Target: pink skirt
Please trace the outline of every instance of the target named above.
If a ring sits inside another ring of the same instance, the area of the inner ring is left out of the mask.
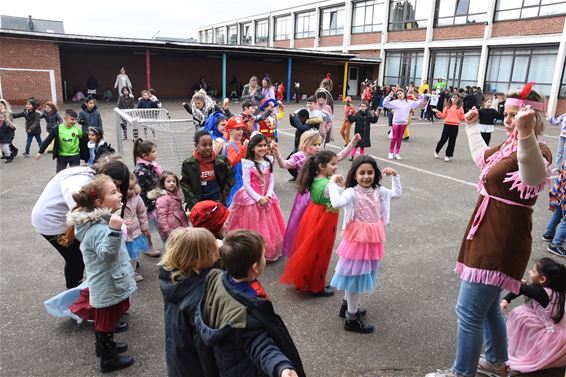
[[[279,202],[276,196],[272,197],[271,202],[264,206],[261,206],[250,198],[243,188],[237,192],[229,209],[230,212],[226,222],[227,230],[244,229],[254,230],[261,234],[265,242],[265,258],[270,261],[277,260],[281,255],[283,236],[285,233],[285,223],[283,215],[279,206]]]

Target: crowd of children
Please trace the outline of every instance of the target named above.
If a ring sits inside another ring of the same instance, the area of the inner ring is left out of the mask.
[[[364,334],[374,332],[374,326],[366,322],[367,310],[361,307],[362,293],[376,289],[377,276],[385,253],[386,227],[390,220],[391,200],[401,197],[400,177],[393,168],[379,168],[375,159],[364,152],[371,144],[370,125],[377,122],[382,107],[392,111],[392,135],[388,159],[398,159],[405,130],[415,112],[422,108],[421,117],[435,114],[445,122],[442,136],[435,149],[435,158],[448,140],[445,161],[452,159],[459,124],[465,119],[460,96],[452,95],[440,110],[426,87],[419,91],[395,89],[374,98],[371,90],[366,90],[358,111],[347,97],[340,134],[346,147],[337,154],[321,148],[331,139],[333,107],[325,87],[307,100],[307,107],[289,115],[291,124],[296,130],[293,152],[284,160],[277,142],[277,123],[282,119],[283,107],[273,98],[276,94],[268,77],[263,79],[262,104],[247,98],[242,104],[242,115],[233,115],[225,104],[220,109],[205,93],[197,92],[186,108],[193,116],[198,127],[194,137],[194,152],[182,163],[180,176],[160,168],[156,141],[135,139],[133,149],[135,168],[129,177],[127,197],[107,175],[97,176],[73,196],[76,205],[67,218],[74,231],[67,234],[67,242],[80,241],[95,326],[96,350],[103,373],[132,366],[133,357],[121,355],[128,347],[112,338],[121,315],[129,310],[129,298],[142,278],[139,263],[141,253],[159,257],[164,252],[160,265],[159,281],[165,305],[166,364],[169,375],[278,376],[305,376],[302,361],[291,337],[259,280],[268,262],[288,257],[280,281],[316,297],[333,296],[336,290],[345,291],[337,313],[344,319],[344,330]],[[501,308],[507,311],[509,302],[522,294],[533,300],[513,311],[508,319],[509,367],[524,372],[566,364],[566,328],[564,324],[565,266],[545,257],[535,262],[530,272],[531,284],[525,283],[501,300]],[[36,119],[46,118],[50,134],[40,145],[38,159],[53,142],[53,158],[57,159],[57,171],[79,164],[83,153],[80,144],[87,140],[88,164],[93,164],[104,154],[115,152],[103,139],[104,132],[94,99],[87,98],[80,114],[66,109],[62,122],[53,103],[47,103],[43,115],[30,100],[24,111],[13,117],[25,117],[28,134],[26,156],[35,134]],[[564,201],[565,163],[551,196],[554,213],[544,237],[550,242],[549,250],[562,257],[565,232],[561,227]],[[296,172],[297,192],[287,223],[275,192],[274,162],[281,168]],[[6,112],[0,112],[0,145],[5,157],[10,160],[14,127]],[[483,112],[471,108],[479,121],[479,133],[486,147],[496,116],[487,102]],[[344,208],[341,241],[336,250],[338,260],[331,280],[326,279],[337,234],[339,211]],[[498,371],[500,360],[479,359],[478,370]],[[122,108],[132,108],[133,98],[125,87],[118,102]],[[337,173],[337,162],[349,156],[352,163],[346,176]],[[392,190],[382,186],[383,177],[391,177]],[[152,102],[147,91],[137,105]],[[160,242],[152,241],[151,231],[159,232]],[[488,158],[483,164],[489,166],[499,162]],[[534,348],[529,340],[535,338],[540,345]],[[349,138],[352,124],[355,136]],[[216,239],[223,239],[220,249]]]

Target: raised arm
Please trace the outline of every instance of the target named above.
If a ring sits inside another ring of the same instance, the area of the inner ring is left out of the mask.
[[[347,206],[354,198],[354,194],[353,190],[345,190],[341,187],[336,184],[331,182],[327,186],[328,191],[331,203],[333,208],[342,208]]]
[[[534,110],[528,108],[517,113],[515,117],[515,124],[518,131],[517,157],[518,161],[520,178],[523,183],[530,186],[538,186],[547,179],[548,175],[546,165],[551,161],[545,162],[534,132],[535,114]]]
[[[350,155],[352,148],[354,148],[357,143],[357,142],[361,140],[361,136],[357,133],[350,141],[347,146],[343,148],[340,152],[337,153],[337,161],[340,161],[344,159]]]
[[[480,130],[477,126],[479,119],[479,114],[476,108],[472,108],[465,116],[466,125],[465,129],[468,139],[468,143],[471,154],[474,161],[477,167],[481,169],[485,166],[485,157],[484,159],[485,152],[488,148],[484,140],[481,136]]]

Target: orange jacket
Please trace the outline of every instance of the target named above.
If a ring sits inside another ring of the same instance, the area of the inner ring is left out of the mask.
[[[444,123],[448,125],[452,125],[459,126],[460,122],[464,120],[464,112],[462,107],[457,108],[455,105],[448,107],[445,106],[443,112],[436,114],[442,119],[444,119]]]

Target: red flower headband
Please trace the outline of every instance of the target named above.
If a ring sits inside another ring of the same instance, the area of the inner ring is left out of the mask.
[[[519,107],[528,105],[535,110],[544,111],[544,102],[533,101],[527,100],[528,96],[531,92],[532,88],[535,84],[535,82],[529,82],[524,86],[519,95],[519,98],[509,98],[506,100],[506,104]]]

